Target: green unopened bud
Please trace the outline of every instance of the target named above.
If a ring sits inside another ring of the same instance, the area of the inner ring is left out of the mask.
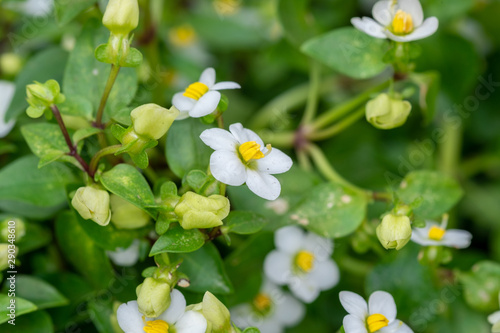
[[[114,34],[119,35],[126,35],[138,26],[139,16],[139,8],[137,0],[110,0],[106,8],[102,21],[104,26]]]
[[[174,107],[167,109],[155,104],[151,103],[137,107],[131,112],[131,116],[134,130],[135,133],[153,140],[158,140],[166,133],[179,114],[179,111]]]
[[[170,285],[161,279],[157,279],[152,277],[147,277],[142,284],[137,287],[136,292],[139,311],[147,317],[157,317],[165,311],[170,305],[171,300],[170,295],[171,289]]]
[[[14,53],[4,53],[4,54],[0,56],[0,71],[4,73],[9,76],[14,76],[21,70],[22,66],[22,61],[20,57],[16,54]]]
[[[375,98],[369,101],[366,105],[366,120],[379,129],[392,129],[403,125],[410,113],[412,107],[410,103],[407,101],[391,97],[387,93],[382,93]]]
[[[26,234],[26,230],[24,221],[19,218],[7,218],[0,223],[0,241],[8,241],[14,239],[19,242],[23,236]]]
[[[27,112],[28,116],[33,118],[37,118],[43,115],[44,111],[48,109],[51,105],[64,102],[65,98],[63,94],[60,93],[60,87],[56,80],[49,80],[42,84],[43,83],[36,82],[34,84],[30,84],[26,86],[27,100],[30,106],[28,107]]]
[[[149,215],[144,211],[136,206],[125,200],[117,195],[111,194],[110,198],[111,208],[111,221],[117,228],[122,229],[133,229],[140,228],[145,226],[149,223],[150,219]]]
[[[207,291],[203,297],[202,306],[202,312],[204,316],[210,324],[213,333],[224,333],[231,332],[230,314],[228,310],[225,305],[221,302],[211,293]]]
[[[9,267],[9,260],[15,260],[17,252],[18,252],[18,248],[12,244],[0,243],[0,272],[8,267]]]
[[[85,187],[80,187],[76,192],[71,202],[73,206],[81,216],[83,218],[92,220],[100,225],[104,226],[108,224],[111,217],[109,192],[92,186],[87,186]]]
[[[229,200],[225,197],[220,195],[212,195],[207,197],[191,192],[186,192],[181,198],[175,208],[174,212],[179,217],[179,222],[184,229],[201,228],[210,228],[222,225],[223,224],[222,220],[229,214],[230,206]]]
[[[387,214],[377,228],[376,231],[377,236],[380,242],[385,249],[394,249],[399,250],[408,243],[411,237],[412,232],[410,219],[406,216],[400,215]]]

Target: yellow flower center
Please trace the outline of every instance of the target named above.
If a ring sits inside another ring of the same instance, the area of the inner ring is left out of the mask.
[[[177,46],[187,46],[193,43],[196,38],[196,34],[194,29],[189,25],[181,25],[169,31],[169,37],[171,42]]]
[[[271,300],[269,296],[263,293],[260,293],[254,298],[253,303],[253,304],[258,311],[263,312],[264,312],[270,309],[271,305]]]
[[[372,333],[377,331],[384,327],[388,326],[389,322],[389,321],[384,315],[380,314],[373,314],[368,317],[366,321],[367,323],[369,332]]]
[[[168,333],[169,331],[169,324],[162,320],[155,320],[153,321],[147,321],[145,327],[144,325],[143,330],[147,333]]]
[[[200,82],[196,82],[188,86],[183,94],[183,96],[197,100],[199,100],[204,94],[208,92],[209,89],[208,86]]]
[[[240,145],[238,150],[241,155],[242,158],[247,162],[253,159],[260,159],[266,156],[264,154],[260,149],[260,145],[254,141],[250,141],[244,143]]]
[[[413,23],[412,16],[409,14],[400,9],[396,12],[392,24],[393,32],[396,34],[407,34],[413,31],[414,28]]]
[[[297,255],[295,261],[296,264],[302,271],[307,273],[307,272],[311,271],[314,266],[314,256],[311,252],[305,251],[300,251]]]
[[[430,239],[438,241],[442,239],[446,232],[446,230],[442,228],[436,226],[432,226],[429,231],[428,236]]]

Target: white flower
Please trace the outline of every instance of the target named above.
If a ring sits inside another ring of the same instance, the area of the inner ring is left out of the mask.
[[[260,197],[269,200],[275,200],[279,195],[281,191],[281,186],[279,182],[272,174],[284,173],[290,169],[292,165],[292,160],[280,150],[273,148],[269,145],[265,146],[263,142],[257,134],[249,129],[245,129],[240,123],[230,125],[229,132],[225,130],[216,128],[206,130],[201,133],[200,137],[203,142],[215,150],[210,159],[210,169],[213,176],[220,182],[233,186],[239,186],[246,183],[250,190]]]
[[[114,251],[106,251],[106,253],[111,260],[112,260],[114,264],[125,267],[129,267],[135,265],[139,258],[139,253],[140,241],[136,238],[128,248],[118,248]]]
[[[303,318],[305,314],[305,306],[288,293],[284,292],[274,284],[267,280],[265,280],[258,295],[254,298],[252,304],[240,304],[230,310],[231,314],[231,318],[236,325],[241,328],[250,327],[256,327],[263,333],[282,333],[286,327],[292,327],[299,323]]]
[[[207,68],[202,73],[198,82],[193,83],[187,87],[185,91],[177,93],[173,96],[172,103],[181,113],[176,119],[183,119],[189,116],[192,117],[197,118],[205,116],[215,111],[221,98],[221,93],[217,90],[232,89],[239,89],[240,85],[235,82],[227,81],[215,83],[216,74],[214,68]]]
[[[372,10],[372,14],[375,19],[364,17],[360,18],[356,17],[351,19],[351,23],[358,29],[373,37],[384,39],[388,38],[398,42],[408,42],[424,38],[430,36],[437,30],[439,23],[437,17],[432,17],[428,18],[424,21],[422,6],[418,0],[383,0],[375,3]]]
[[[23,9],[25,13],[26,14],[30,16],[40,17],[43,16],[47,16],[52,10],[54,6],[54,1],[52,0],[28,0],[24,2]]]
[[[396,319],[397,309],[392,295],[384,291],[376,291],[370,295],[368,303],[360,296],[355,293],[347,291],[343,291],[339,293],[340,302],[344,308],[349,314],[344,317],[343,322],[345,333],[372,333],[376,332],[385,333],[414,333],[406,324],[401,321]]]
[[[423,228],[413,228],[413,232],[411,238],[411,240],[423,246],[444,246],[458,248],[456,249],[466,248],[470,245],[472,237],[471,233],[465,230],[454,229],[446,230],[448,215],[446,214],[443,218],[441,225],[432,221],[426,221],[426,226]]]
[[[339,270],[336,264],[330,257],[333,252],[333,241],[319,236],[313,233],[306,233],[301,228],[294,226],[287,226],[276,231],[275,236],[275,244],[278,250],[274,250],[266,256],[264,264],[264,271],[266,275],[271,281],[280,285],[287,285],[296,297],[307,303],[313,302],[319,295],[320,291],[330,289],[338,283],[339,279]]]
[[[498,311],[488,316],[488,321],[493,325],[492,329],[492,333],[496,333],[500,332],[500,311]],[[499,294],[499,304],[500,302],[500,292]]]
[[[120,328],[126,333],[162,332],[169,332],[169,329],[177,333],[205,333],[207,326],[207,322],[203,315],[195,311],[185,311],[186,307],[186,301],[182,293],[175,289],[171,293],[171,302],[169,308],[156,318],[146,318],[139,312],[138,308],[137,301],[130,301],[125,304],[121,304],[117,311],[117,318]]]
[[[0,96],[3,96],[0,99],[0,138],[2,138],[9,134],[15,124],[14,119],[6,123],[5,120],[5,115],[11,103],[15,90],[15,84],[11,82],[5,81],[0,81]]]

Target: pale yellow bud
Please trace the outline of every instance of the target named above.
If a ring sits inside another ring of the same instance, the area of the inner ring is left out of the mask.
[[[167,109],[155,104],[151,103],[137,107],[131,112],[131,116],[134,130],[135,133],[153,140],[158,140],[166,133],[179,114],[179,111],[174,107]]]
[[[378,238],[384,248],[389,249],[394,249],[399,250],[408,243],[411,237],[412,232],[411,223],[409,217],[404,215],[399,215],[387,214],[383,219],[379,226],[377,227],[376,232]]]
[[[110,198],[112,216],[111,214],[111,221],[117,228],[122,229],[133,229],[140,228],[145,226],[149,223],[150,219],[149,215],[144,211],[136,206],[116,195],[112,194]]]
[[[179,222],[184,229],[201,228],[210,228],[222,225],[223,224],[222,220],[229,214],[230,206],[229,200],[225,197],[220,195],[212,195],[207,197],[191,192],[186,192],[181,198],[175,208],[174,212],[179,217]]]
[[[73,206],[81,216],[83,218],[92,220],[100,225],[104,226],[108,224],[111,217],[109,193],[106,191],[90,186],[80,187],[76,192],[71,202]]]
[[[163,280],[150,277],[147,277],[142,284],[137,287],[136,292],[139,311],[147,317],[157,317],[165,311],[169,307],[171,300],[170,294],[171,290],[170,285]]]
[[[127,35],[138,26],[139,16],[139,8],[137,0],[110,0],[106,8],[102,21],[104,26],[114,34],[117,35]]]
[[[390,129],[402,126],[405,122],[411,111],[412,106],[408,101],[404,101],[400,99],[390,97],[388,94],[383,93],[379,95],[374,99],[370,100],[366,105],[366,120],[379,129]]]

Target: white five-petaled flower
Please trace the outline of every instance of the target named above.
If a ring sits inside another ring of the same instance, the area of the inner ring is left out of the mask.
[[[241,304],[236,306],[230,310],[231,314],[231,318],[236,325],[242,328],[251,326],[256,327],[263,333],[282,333],[286,327],[292,327],[299,323],[303,318],[305,314],[305,306],[289,294],[283,291],[277,286],[268,280],[264,280],[260,291],[253,300],[251,304]]]
[[[385,333],[413,333],[413,331],[404,323],[396,318],[397,312],[396,305],[392,296],[388,293],[384,291],[376,291],[371,294],[367,303],[362,297],[355,293],[347,291],[343,291],[339,293],[340,302],[344,308],[349,314],[344,317],[343,322],[343,326],[346,333],[372,333],[376,332]]]
[[[500,311],[498,311],[488,316],[488,321],[493,325],[492,329],[492,333],[499,333],[500,331]],[[499,294],[499,304],[500,302],[500,292]]]
[[[339,270],[335,262],[330,258],[333,251],[333,241],[329,239],[323,238],[311,232],[307,233],[300,228],[295,226],[287,226],[276,231],[275,236],[275,244],[278,250],[273,250],[266,256],[264,264],[264,271],[267,277],[273,282],[280,285],[287,285],[295,296],[306,303],[311,303],[318,297],[320,292],[331,288],[337,284],[339,280]]]
[[[189,116],[192,117],[197,118],[205,116],[215,111],[221,98],[221,93],[217,90],[234,89],[239,89],[240,85],[235,82],[227,81],[215,83],[216,74],[214,68],[206,68],[201,75],[199,81],[191,84],[182,92],[177,93],[173,96],[172,103],[180,112],[180,114],[177,119],[183,119]]]
[[[140,313],[138,309],[137,301],[130,301],[120,305],[117,311],[117,318],[119,326],[125,333],[166,332],[172,331],[178,333],[205,333],[207,326],[207,322],[205,318],[201,313],[194,311],[185,311],[186,307],[186,301],[182,293],[175,289],[171,293],[171,302],[169,307],[158,318],[147,318]]]
[[[284,173],[290,169],[292,165],[292,160],[285,154],[279,150],[271,147],[270,145],[265,146],[262,140],[255,132],[244,128],[240,123],[236,123],[229,126],[229,132],[225,130],[217,128],[209,129],[201,133],[200,137],[203,142],[215,150],[210,159],[210,169],[213,176],[219,181],[225,184],[233,186],[239,186],[246,183],[249,189],[257,195],[268,200],[275,200],[279,195],[281,191],[281,186],[279,182],[272,174]]]
[[[383,0],[376,2],[372,10],[373,19],[368,17],[359,18],[357,17],[351,19],[351,23],[358,29],[373,37],[383,39],[387,38],[399,42],[408,42],[424,38],[430,36],[437,30],[439,23],[437,17],[429,17],[424,21],[423,11],[419,0]]]
[[[140,241],[136,238],[129,247],[125,248],[116,248],[115,251],[106,251],[106,253],[113,263],[119,266],[128,267],[135,265],[139,259]]]
[[[470,245],[472,237],[471,233],[465,230],[453,229],[446,230],[448,220],[448,216],[446,213],[441,224],[431,221],[426,221],[426,226],[423,228],[413,228],[413,232],[411,238],[411,240],[423,246],[442,246],[453,247],[459,249],[466,248]]]
[[[3,96],[0,100],[0,138],[5,137],[11,130],[15,126],[15,122],[16,121],[12,120],[6,123],[4,118],[13,98],[15,90],[15,84],[11,82],[5,81],[0,81],[0,96]]]

